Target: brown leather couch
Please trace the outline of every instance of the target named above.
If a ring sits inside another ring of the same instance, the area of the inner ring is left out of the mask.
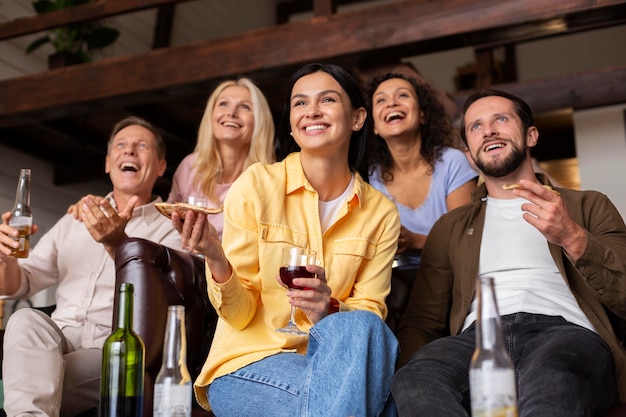
[[[161,367],[167,310],[168,305],[181,305],[185,306],[187,349],[187,364],[193,380],[197,377],[207,356],[217,321],[217,316],[208,299],[204,268],[204,264],[199,258],[188,253],[174,250],[147,240],[136,238],[129,238],[116,249],[115,257],[116,273],[116,289],[122,281],[134,285],[134,311],[133,324],[135,332],[143,339],[146,348],[145,357],[144,417],[152,416],[153,388],[155,378]],[[193,416],[213,415],[204,411],[194,400]],[[115,316],[112,323],[116,323]],[[118,311],[115,305],[114,312]]]

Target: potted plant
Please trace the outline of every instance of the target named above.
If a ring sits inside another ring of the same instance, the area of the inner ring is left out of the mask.
[[[110,45],[119,37],[119,31],[110,27],[106,27],[95,21],[87,21],[56,28],[49,31],[46,35],[35,40],[26,48],[27,54],[50,42],[56,52],[48,57],[48,61],[50,69],[62,66],[82,63],[91,61],[93,51]],[[56,11],[91,2],[92,0],[35,0],[32,4],[37,14],[41,14]]]

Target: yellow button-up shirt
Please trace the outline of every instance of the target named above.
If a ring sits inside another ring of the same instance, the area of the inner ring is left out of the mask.
[[[208,358],[195,384],[196,394],[200,404],[207,408],[206,386],[215,379],[268,356],[284,351],[306,352],[307,337],[285,335],[274,330],[287,324],[290,308],[285,288],[276,281],[280,265],[282,248],[288,246],[309,247],[317,252],[318,263],[325,268],[327,281],[332,290],[331,296],[340,302],[340,311],[368,310],[384,318],[387,313],[385,299],[390,290],[391,266],[396,251],[400,227],[399,215],[393,202],[370,186],[357,173],[353,191],[338,213],[337,218],[328,230],[322,233],[318,207],[319,197],[304,175],[298,153],[287,156],[284,161],[270,165],[256,164],[247,169],[233,185],[225,200],[223,244],[225,253],[233,268],[233,274],[225,284],[216,283],[207,269],[209,298],[219,315],[218,325]],[[313,325],[299,308],[296,317],[299,328],[308,329]]]

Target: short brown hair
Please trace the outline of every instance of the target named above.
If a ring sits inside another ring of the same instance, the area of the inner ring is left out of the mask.
[[[166,148],[165,143],[161,135],[153,125],[145,119],[135,116],[130,116],[121,120],[114,126],[107,145],[107,155],[109,152],[113,139],[118,132],[129,126],[137,125],[146,128],[154,135],[156,142],[156,149],[158,158],[161,160],[165,159],[166,155]]]
[[[495,96],[502,97],[509,100],[513,103],[516,114],[521,120],[523,129],[526,134],[529,128],[535,125],[533,113],[528,103],[521,98],[511,93],[502,90],[486,88],[474,92],[466,99],[462,108],[462,114],[460,130],[460,134],[463,141],[467,146],[467,137],[465,131],[465,115],[469,107],[476,101],[482,98]]]

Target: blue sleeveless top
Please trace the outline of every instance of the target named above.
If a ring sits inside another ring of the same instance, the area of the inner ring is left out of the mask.
[[[475,178],[479,175],[471,166],[463,152],[454,148],[446,148],[441,157],[435,164],[427,197],[419,207],[413,209],[396,202],[394,197],[388,191],[381,178],[380,170],[376,169],[369,178],[370,184],[396,203],[400,216],[401,224],[414,233],[427,235],[435,222],[447,211],[446,199],[448,195],[471,179]],[[400,255],[398,260],[405,258],[401,263],[419,263],[419,253],[405,256]],[[412,192],[409,188],[406,192]]]

